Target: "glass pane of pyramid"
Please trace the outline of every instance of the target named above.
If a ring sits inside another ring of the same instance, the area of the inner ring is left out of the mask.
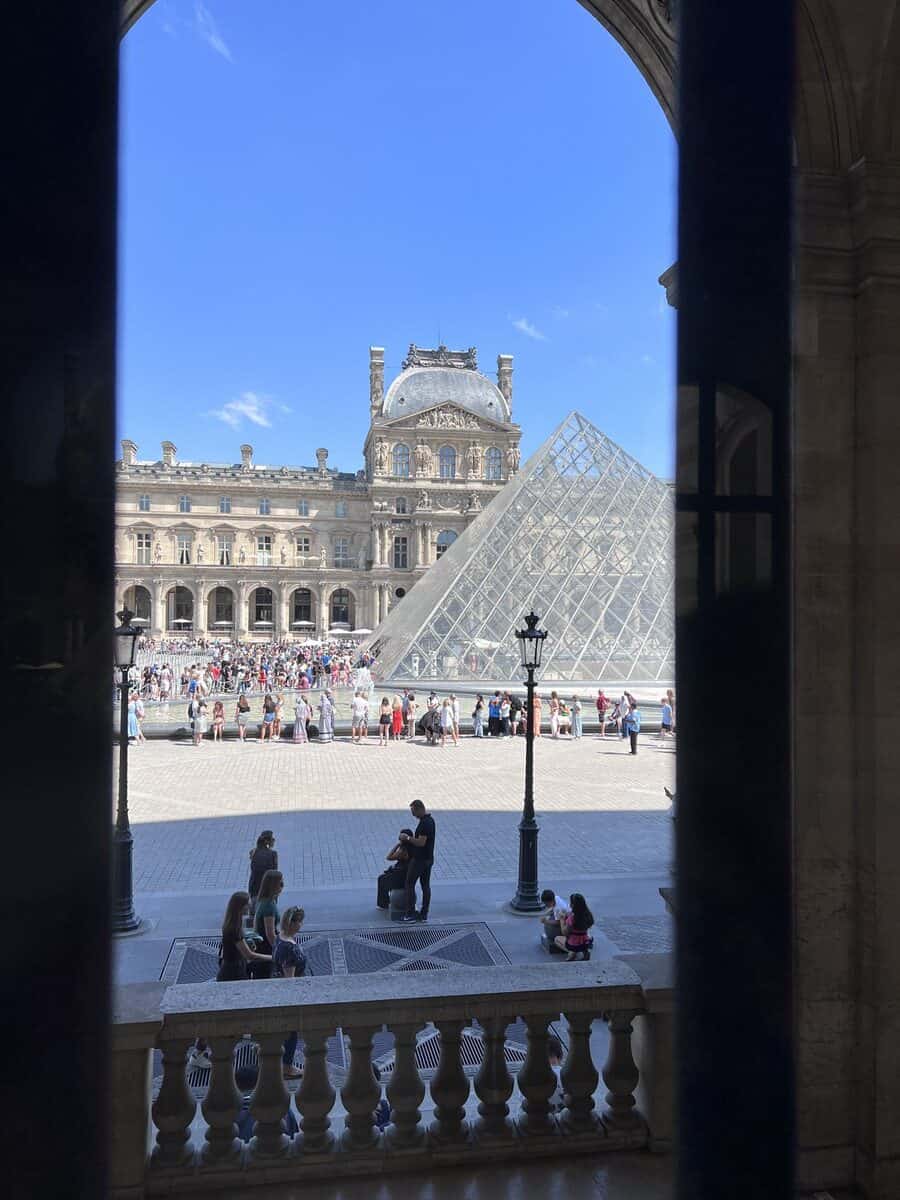
[[[377,677],[386,680],[466,680],[496,683],[518,680],[522,672],[515,633],[532,607],[548,632],[540,674],[541,682],[564,681],[671,683],[674,679],[674,498],[671,489],[576,412],[572,413],[384,620],[364,647],[377,656]]]

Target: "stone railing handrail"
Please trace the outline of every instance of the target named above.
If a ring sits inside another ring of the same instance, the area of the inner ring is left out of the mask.
[[[239,1181],[302,1181],[327,1175],[411,1169],[432,1164],[577,1153],[633,1146],[668,1147],[671,1119],[653,1091],[652,1073],[670,1053],[671,985],[660,965],[665,956],[643,956],[636,970],[623,961],[521,965],[246,982],[181,985],[143,984],[118,989],[114,1007],[114,1078],[113,1195],[124,1197],[232,1187]],[[257,1048],[258,1080],[249,1106],[255,1134],[247,1144],[238,1139],[236,1124],[241,1102],[234,1078],[235,1046],[250,1038]],[[186,1058],[197,1037],[208,1043],[213,1070],[200,1109],[207,1127],[198,1134],[197,1102],[187,1083]],[[426,1131],[421,1107],[427,1091],[416,1060],[417,1038],[428,1026],[440,1035],[439,1063],[429,1085],[433,1117]],[[349,1069],[339,1090],[343,1120],[331,1117],[338,1098],[326,1064],[326,1043],[340,1030],[350,1047]],[[282,1077],[283,1042],[294,1031],[303,1041],[303,1080],[292,1099]],[[373,1071],[372,1037],[385,1026],[395,1037],[393,1068],[384,1093]],[[527,1053],[514,1081],[505,1054],[506,1029],[519,1017],[527,1029]],[[567,1027],[568,1050],[559,1081],[547,1058],[548,1025],[563,1016]],[[484,1053],[474,1082],[465,1074],[461,1053],[464,1029],[478,1023]],[[595,1020],[609,1026],[609,1051],[602,1069],[603,1091],[595,1097],[601,1076],[591,1056],[590,1039]],[[162,1051],[163,1075],[158,1096],[151,1106],[151,1054]],[[391,1124],[381,1133],[374,1115],[384,1094],[391,1109]],[[642,1080],[632,1052],[632,1025],[636,1049],[652,1068]],[[289,1137],[282,1122],[295,1109],[301,1131]],[[561,1080],[565,1107],[554,1113],[549,1101]],[[507,1101],[517,1087],[522,1110],[512,1118]],[[650,1129],[637,1104],[655,1114],[656,1129]],[[478,1118],[467,1106],[472,1089],[478,1099]]]

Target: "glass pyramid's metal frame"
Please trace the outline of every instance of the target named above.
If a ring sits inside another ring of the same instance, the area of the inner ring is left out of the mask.
[[[363,647],[375,654],[382,680],[513,681],[521,674],[515,630],[532,607],[548,632],[541,672],[542,681],[674,682],[674,500],[672,490],[579,414],[573,411],[382,623]]]

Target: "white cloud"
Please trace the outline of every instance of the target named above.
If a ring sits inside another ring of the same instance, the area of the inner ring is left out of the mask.
[[[273,425],[269,414],[274,404],[269,398],[251,392],[244,392],[238,398],[228,401],[219,409],[210,410],[207,415],[215,417],[237,430],[245,420],[260,427],[269,428]],[[283,405],[277,405],[280,411],[287,413],[291,410]]]
[[[234,62],[230,49],[220,34],[215,20],[210,11],[201,0],[195,0],[194,15],[194,28],[197,34],[217,53],[229,62]]]
[[[513,326],[518,331],[535,340],[546,340],[546,336],[531,323],[525,316],[515,319],[510,318]]]

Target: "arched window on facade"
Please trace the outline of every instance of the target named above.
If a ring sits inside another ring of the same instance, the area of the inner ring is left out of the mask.
[[[497,447],[489,447],[486,452],[485,457],[485,479],[495,481],[502,479],[502,455],[501,450]]]
[[[193,596],[190,590],[180,585],[171,589],[167,595],[167,627],[180,632],[187,632],[192,628],[194,616],[194,603]]]
[[[453,543],[457,538],[458,534],[452,530],[443,530],[438,535],[436,541],[436,555],[439,559]]]
[[[450,446],[443,446],[439,452],[439,474],[441,479],[454,479],[456,475],[456,452],[454,448]]]
[[[398,444],[394,446],[392,454],[392,473],[395,477],[408,478],[410,474],[410,452],[409,447],[404,444]]]
[[[396,514],[403,515],[408,514],[408,503],[406,497],[400,496],[395,499],[394,508]]]
[[[300,588],[294,591],[292,599],[292,624],[304,627],[312,623],[312,594],[310,589]]]
[[[255,590],[251,602],[251,615],[254,626],[266,628],[271,627],[273,622],[273,595],[271,589],[260,587]]]
[[[149,625],[151,616],[151,595],[147,588],[141,585],[133,585],[127,589],[124,595],[124,603],[126,607],[133,611],[136,622],[145,625]]]
[[[336,589],[332,594],[330,604],[330,619],[332,627],[350,624],[351,599],[350,592],[346,589]]]

